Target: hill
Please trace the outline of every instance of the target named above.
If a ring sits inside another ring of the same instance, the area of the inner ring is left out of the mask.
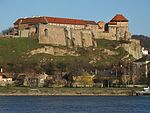
[[[58,70],[65,71],[70,71],[74,70],[83,69],[89,70],[93,68],[103,68],[110,67],[114,64],[117,64],[121,59],[125,58],[128,54],[123,48],[118,45],[123,42],[121,42],[102,39],[97,40],[97,43],[98,47],[96,48],[91,47],[87,48],[69,48],[61,46],[43,45],[38,43],[38,40],[33,38],[0,38],[0,64],[8,71],[24,72],[29,71],[34,71],[39,72],[46,71],[49,73],[51,73]]]

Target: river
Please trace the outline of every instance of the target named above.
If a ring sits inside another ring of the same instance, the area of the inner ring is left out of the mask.
[[[150,113],[150,96],[137,96],[139,97],[133,96],[0,96],[0,113]]]

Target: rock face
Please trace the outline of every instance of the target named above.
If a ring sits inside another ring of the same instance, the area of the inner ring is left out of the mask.
[[[79,56],[79,54],[75,53],[77,52],[70,49],[65,49],[56,47],[48,46],[44,46],[46,47],[35,49],[37,50],[33,50],[29,53],[27,54],[32,55],[33,55],[42,53],[47,54],[58,56],[64,56],[68,55],[73,56]]]
[[[130,43],[126,44],[125,44],[120,45],[131,55],[136,59],[138,59],[142,57],[142,50],[141,45],[139,40],[131,39]]]

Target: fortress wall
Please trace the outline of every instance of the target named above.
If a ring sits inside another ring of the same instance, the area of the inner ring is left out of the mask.
[[[72,36],[73,43],[74,41],[74,46],[77,47],[82,47],[82,43],[81,34],[81,30],[73,30],[72,28],[71,32]]]
[[[65,29],[63,27],[59,27],[46,25],[41,25],[40,23],[39,28],[39,38],[38,36],[39,40],[39,43],[44,44],[60,45],[66,46],[66,40],[65,37],[66,39],[65,34]],[[47,28],[48,36],[45,36],[45,31]]]
[[[82,37],[83,47],[86,47],[93,46],[93,37],[92,32],[88,30],[84,30],[83,32],[82,30],[82,36],[81,34]]]
[[[112,34],[107,32],[93,32],[94,36],[94,39],[105,39],[112,40],[116,40],[116,37],[112,37]]]
[[[22,30],[30,26],[27,24],[19,24],[18,26],[19,30]]]
[[[131,39],[131,40],[130,44],[123,44],[121,45],[125,50],[129,52],[129,54],[130,54],[136,59],[138,59],[142,57],[142,49],[140,43],[140,41],[138,40]]]
[[[71,29],[67,29],[63,27],[59,27],[47,25],[40,24],[38,28],[39,36],[38,35],[39,41],[40,44],[45,44],[60,45],[65,46],[69,45],[67,46],[80,47],[84,47],[82,46],[86,47],[93,46],[93,36],[91,30],[79,30]],[[45,36],[45,30],[49,31],[48,32],[48,36]]]
[[[85,47],[94,46],[93,43],[93,36],[91,31],[89,30],[77,30],[71,29],[71,33],[72,41],[74,42],[74,46],[77,47]]]
[[[29,37],[29,30],[23,29],[25,30],[19,30],[19,36],[22,37]]]
[[[90,30],[99,30],[98,25],[87,25],[85,29]]]
[[[94,39],[103,39],[112,40],[116,40],[116,36],[112,36],[115,34],[109,32],[105,32],[94,30],[80,30],[74,29],[55,26],[50,25],[46,24],[46,25],[43,24],[39,24],[37,28],[38,29],[38,33],[39,43],[41,44],[45,44],[58,45],[72,47],[84,47],[97,46],[94,43]],[[121,45],[126,48],[129,53],[133,54],[136,58],[140,57],[139,52],[140,54],[140,44],[139,42],[133,41],[130,48],[125,46],[128,46],[128,43],[127,45],[123,44],[125,45]],[[137,52],[139,53],[133,53],[134,51],[135,50],[132,50],[136,45],[137,47],[135,51],[139,51]],[[45,31],[45,30],[47,30],[47,37]]]

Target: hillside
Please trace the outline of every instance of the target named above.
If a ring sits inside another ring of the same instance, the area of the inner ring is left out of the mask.
[[[39,44],[37,39],[29,38],[1,38],[0,41],[0,64],[8,71],[14,71],[14,70],[19,72],[26,71],[36,71],[41,72],[47,70],[49,70],[49,74],[50,73],[59,69],[66,71],[81,69],[86,69],[111,67],[113,64],[117,64],[121,59],[125,57],[128,53],[122,48],[118,45],[122,42],[100,39],[102,40],[97,40],[97,43],[98,47],[96,48],[88,47],[90,48],[69,48],[61,46],[59,46],[43,45]],[[47,53],[50,52],[51,54]]]

